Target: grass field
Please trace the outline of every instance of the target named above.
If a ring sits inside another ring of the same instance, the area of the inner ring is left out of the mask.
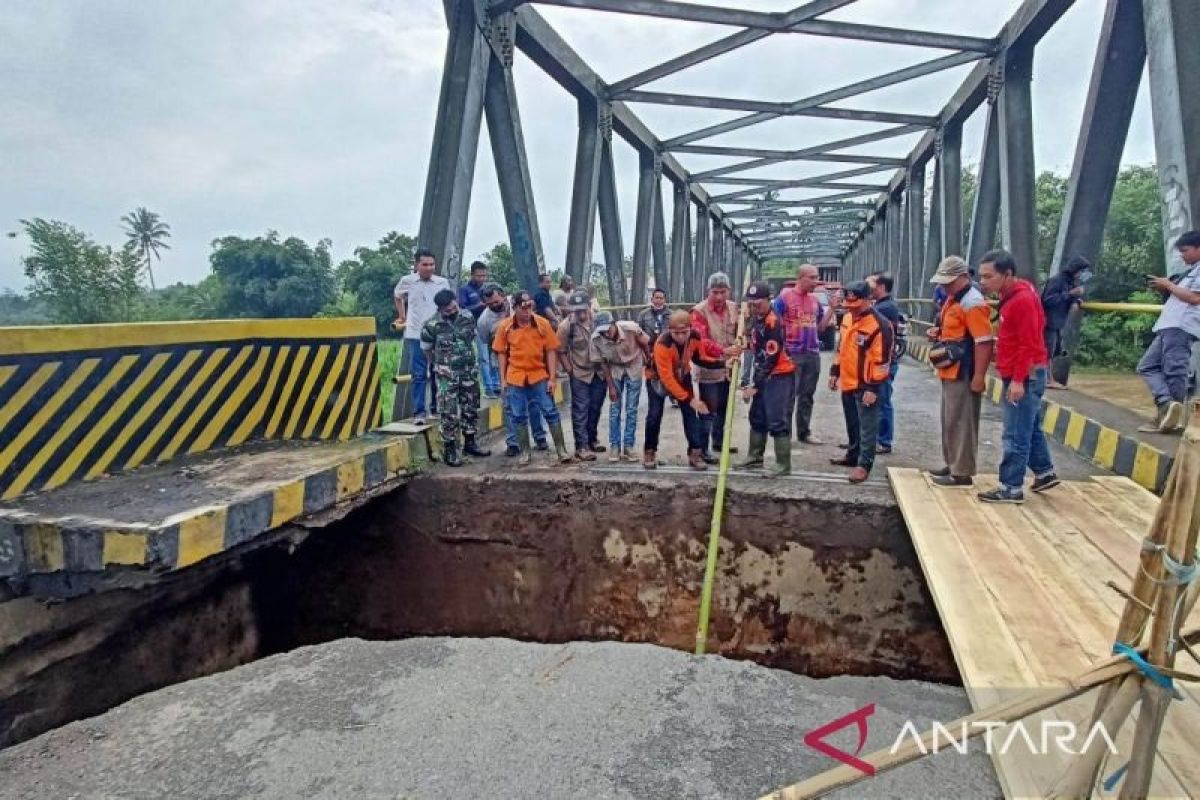
[[[379,339],[377,343],[377,357],[379,365],[380,383],[380,393],[384,424],[390,422],[396,386],[393,382],[393,377],[396,373],[402,346],[402,339]]]

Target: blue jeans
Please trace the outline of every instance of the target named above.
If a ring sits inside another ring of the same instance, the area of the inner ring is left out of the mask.
[[[880,416],[878,434],[878,445],[892,447],[895,432],[893,399],[894,383],[899,367],[899,362],[894,359],[891,364],[888,379],[883,383],[879,394]]]
[[[1042,429],[1043,412],[1041,403],[1045,391],[1047,376],[1045,367],[1036,367],[1025,382],[1026,391],[1024,397],[1015,405],[1006,400],[1010,382],[1007,378],[1003,382],[1001,400],[1003,408],[1003,456],[999,469],[1000,482],[1009,492],[1019,492],[1022,488],[1027,467],[1038,478],[1054,472],[1054,468],[1045,436]]]
[[[527,404],[527,412],[530,428],[534,441],[540,445],[546,443],[547,433],[541,409],[541,405],[537,403]],[[509,447],[519,447],[517,427],[509,406],[508,402],[504,402],[504,417],[506,433],[505,444]]]
[[[494,394],[499,393],[499,381],[498,366],[494,361],[495,356],[485,342],[481,339],[476,339],[476,352],[482,386],[487,393]]]
[[[404,346],[412,348],[413,352],[411,364],[411,380],[410,387],[412,403],[412,412],[414,416],[426,415],[427,405],[429,366],[427,358],[417,339],[405,339]]]
[[[639,402],[642,386],[642,378],[635,376],[626,376],[612,380],[618,392],[618,402],[610,402],[609,438],[610,448],[614,450],[620,447],[627,451],[633,451],[636,440],[636,427]],[[624,414],[624,418],[622,426],[622,409]]]
[[[506,405],[515,428],[528,424],[531,416],[530,409],[536,405],[544,419],[552,426],[560,424],[560,414],[552,396],[547,391],[548,383],[544,380],[537,383],[521,387],[509,386],[506,393]]]

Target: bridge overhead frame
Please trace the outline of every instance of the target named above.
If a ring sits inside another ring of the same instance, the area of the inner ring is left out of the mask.
[[[564,269],[580,283],[591,267],[595,225],[599,224],[609,294],[614,304],[643,303],[650,285],[666,288],[673,300],[698,298],[710,272],[728,271],[738,287],[760,274],[764,261],[780,258],[821,259],[825,276],[850,281],[884,269],[895,273],[901,295],[921,296],[940,258],[961,253],[973,262],[996,244],[1011,249],[1025,278],[1056,269],[1074,254],[1096,257],[1140,74],[1148,61],[1167,241],[1193,225],[1192,195],[1200,188],[1200,57],[1182,32],[1200,27],[1200,10],[1188,0],[1108,0],[1059,242],[1053,254],[1035,252],[1032,72],[1037,45],[1075,0],[1024,0],[995,37],[973,37],[828,20],[822,17],[857,0],[809,0],[786,12],[762,12],[665,0],[443,0],[450,31],[420,229],[420,244],[433,250],[450,280],[458,280],[482,118],[485,114],[518,278],[530,290],[546,267],[511,66],[519,51],[577,99],[578,134]],[[949,51],[897,70],[786,102],[654,91],[647,85],[769,36],[823,36]],[[612,83],[604,82],[535,9],[538,4],[706,23],[736,29],[725,37]],[[869,121],[884,128],[792,150],[724,145],[708,140],[784,116]],[[930,115],[831,104],[970,63],[975,65],[939,113]],[[745,111],[741,116],[661,140],[630,107],[637,104]],[[962,215],[962,130],[967,119],[985,105],[987,116],[978,192],[967,220]],[[622,238],[613,147],[619,138],[639,156],[632,254]],[[921,139],[906,153],[880,155],[843,152],[850,148],[917,134]],[[693,155],[738,158],[724,165],[690,173],[678,160]],[[838,164],[819,175],[797,178],[773,171],[803,162]]]

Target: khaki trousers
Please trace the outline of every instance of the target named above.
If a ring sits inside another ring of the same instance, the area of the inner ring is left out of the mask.
[[[968,380],[942,380],[941,411],[941,431],[943,458],[953,477],[974,477],[976,473],[976,459],[982,395],[972,392]]]

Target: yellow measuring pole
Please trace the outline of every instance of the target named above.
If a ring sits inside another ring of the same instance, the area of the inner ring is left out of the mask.
[[[730,361],[730,396],[726,404],[724,430],[718,472],[718,477],[707,547],[707,558],[701,598],[700,610],[695,647],[695,655],[705,654],[718,555],[729,466],[734,413],[736,402],[735,392],[740,380],[742,359],[740,355]],[[745,330],[748,304],[742,299],[737,329],[736,342],[737,346],[744,346]]]

